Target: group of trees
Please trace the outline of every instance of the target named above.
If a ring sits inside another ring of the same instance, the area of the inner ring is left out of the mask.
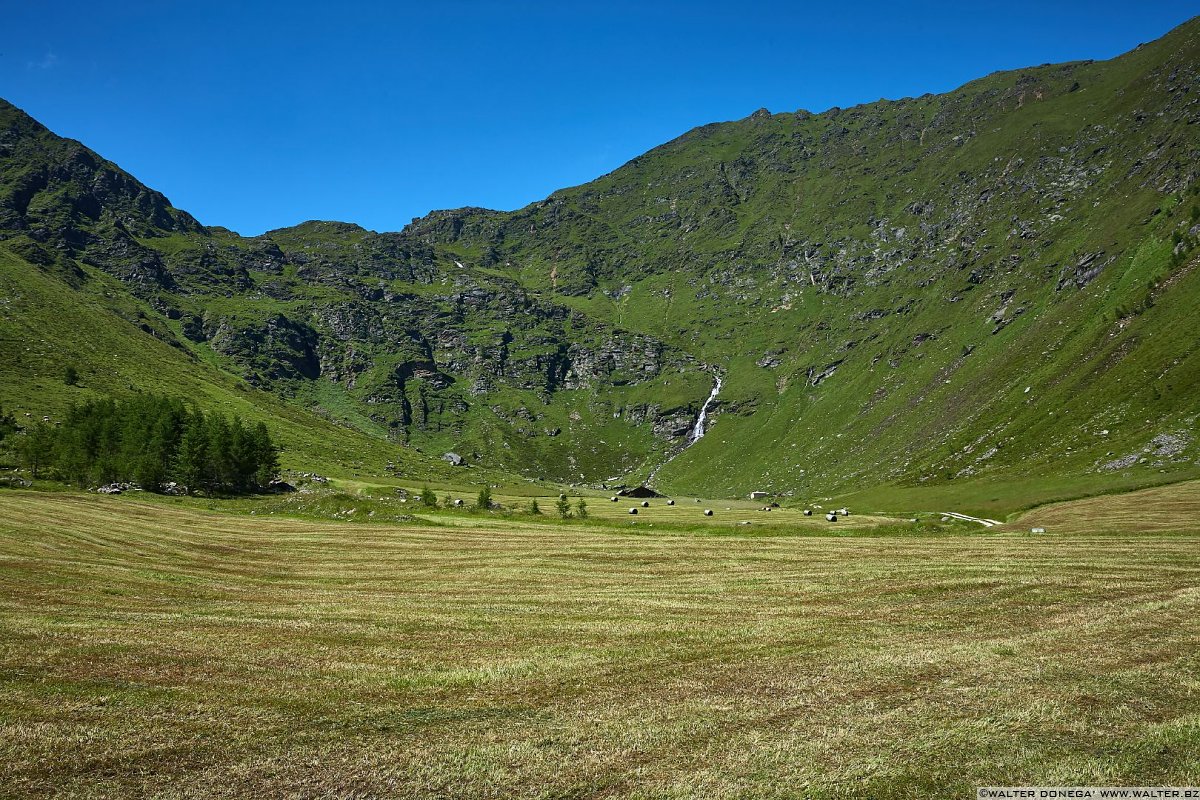
[[[238,418],[190,407],[181,400],[153,395],[138,395],[125,400],[92,400],[71,407],[60,425],[37,422],[25,430],[24,436],[14,437],[17,456],[34,477],[48,475],[86,487],[121,482],[136,483],[146,490],[157,491],[169,482],[206,494],[251,492],[265,487],[279,472],[278,449],[263,422],[249,427]]]
[[[491,510],[497,506],[492,499],[491,488],[485,485],[478,493],[475,504],[471,509],[476,511]],[[425,486],[419,496],[422,504],[428,508],[438,508],[438,498],[435,492],[429,487]],[[461,503],[450,494],[446,494],[443,499],[444,508],[450,509],[458,507]]]
[[[573,507],[568,497],[564,494],[560,496],[556,504],[556,509],[561,519],[567,519],[573,516],[583,519],[588,517],[587,503],[581,496]],[[497,507],[493,500],[490,487],[485,485],[479,492],[472,510],[479,511],[492,509]],[[420,493],[419,497],[423,505],[428,508],[434,509],[439,506],[438,498],[435,492],[426,485]],[[543,513],[536,498],[533,498],[526,512],[532,515],[542,515]],[[455,507],[455,501],[451,495],[447,494],[444,498],[443,505],[448,509]]]

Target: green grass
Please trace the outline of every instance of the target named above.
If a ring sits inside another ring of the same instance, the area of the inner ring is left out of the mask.
[[[1048,532],[1061,533],[1137,531],[1156,534],[1200,531],[1200,480],[1118,494],[1091,497],[1069,502],[1052,504],[1032,510],[1012,522],[1012,526],[1029,527],[1044,527]]]
[[[366,435],[355,428],[336,424],[285,401],[203,361],[188,350],[170,345],[171,333],[165,326],[158,327],[158,336],[147,335],[137,327],[143,323],[155,330],[161,319],[146,306],[128,295],[117,280],[87,267],[85,289],[70,291],[57,277],[20,260],[0,244],[0,397],[0,407],[17,415],[19,422],[62,415],[69,403],[99,396],[119,396],[134,392],[153,392],[194,400],[206,409],[239,415],[245,420],[266,422],[283,447],[283,466],[308,471],[348,473],[360,468],[380,474],[388,462],[421,477],[437,477],[448,472],[443,464],[380,438]],[[76,387],[64,384],[65,366],[75,365],[80,377]]]
[[[432,213],[398,233],[375,233],[347,223],[312,221],[252,238],[193,225],[160,198],[151,220],[128,193],[105,196],[99,219],[77,200],[116,174],[101,162],[91,182],[62,164],[96,160],[4,103],[0,113],[15,138],[0,181],[0,203],[20,210],[30,174],[56,175],[6,233],[0,267],[16,276],[4,288],[26,298],[2,309],[1,345],[15,356],[1,371],[0,399],[38,416],[81,393],[54,384],[68,357],[80,360],[84,390],[102,392],[160,385],[253,415],[279,418],[291,466],[380,481],[390,460],[407,476],[454,481],[436,459],[448,449],[468,456],[482,480],[587,485],[644,479],[683,444],[661,435],[695,418],[717,368],[726,378],[708,436],[656,473],[656,487],[676,493],[736,497],[764,489],[796,503],[827,496],[867,508],[926,509],[934,503],[1001,517],[1050,501],[1194,478],[1200,468],[1200,443],[1193,434],[1200,404],[1200,359],[1193,317],[1200,286],[1194,113],[1182,87],[1198,81],[1200,21],[1192,20],[1153,43],[1109,61],[1049,65],[988,75],[948,93],[811,113],[762,114],[692,130],[602,177],[509,213],[470,209]],[[75,248],[33,241],[39,229],[89,242]],[[1188,440],[1163,457],[1146,450],[1163,434]],[[157,282],[138,271],[158,263],[170,277]]]
[[[943,536],[630,535],[603,525],[530,525],[494,517],[450,525],[356,523],[253,517],[123,497],[5,491],[0,492],[0,782],[7,796],[634,797],[964,797],[983,784],[1195,785],[1200,779],[1200,702],[1195,691],[1200,612],[1200,531],[1166,533],[1123,523],[1102,535],[1082,529],[1040,537],[1014,533]],[[1175,508],[1197,518],[1195,494]]]

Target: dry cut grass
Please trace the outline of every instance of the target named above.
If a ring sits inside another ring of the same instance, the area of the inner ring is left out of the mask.
[[[1041,507],[1022,516],[1015,524],[1021,528],[1044,527],[1049,533],[1120,532],[1138,531],[1147,533],[1200,532],[1200,481],[1190,481],[1120,494],[1099,496]]]
[[[953,537],[630,535],[609,528],[388,526],[254,518],[115,498],[0,492],[0,793],[16,797],[279,797],[964,797],[980,784],[1200,784],[1200,536],[1147,533],[1034,537],[988,533]]]

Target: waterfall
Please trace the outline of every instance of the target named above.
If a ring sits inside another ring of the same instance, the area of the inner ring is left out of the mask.
[[[714,373],[715,384],[703,405],[695,424],[690,432],[687,442],[678,451],[650,471],[645,481],[648,486],[663,467],[677,456],[700,440],[705,435],[708,411],[713,404],[721,389],[723,381],[720,375]]]
[[[715,383],[713,388],[702,407],[699,415],[693,428],[689,438],[689,445],[697,442],[704,436],[706,431],[705,427],[708,410],[718,395],[722,387],[722,379],[719,374],[715,376]]]

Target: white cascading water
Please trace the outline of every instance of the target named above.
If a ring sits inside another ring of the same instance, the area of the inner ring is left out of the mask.
[[[677,456],[700,440],[706,434],[706,424],[708,411],[718,395],[722,387],[722,380],[720,375],[714,375],[715,384],[704,404],[689,436],[687,443],[681,449],[654,468],[648,475],[645,482],[647,485],[651,484],[661,469]]]
[[[720,375],[715,375],[715,384],[710,394],[703,405],[694,427],[690,435],[689,444],[693,444],[700,440],[705,434],[705,426],[707,418],[708,409],[718,395],[722,387],[722,380]]]

